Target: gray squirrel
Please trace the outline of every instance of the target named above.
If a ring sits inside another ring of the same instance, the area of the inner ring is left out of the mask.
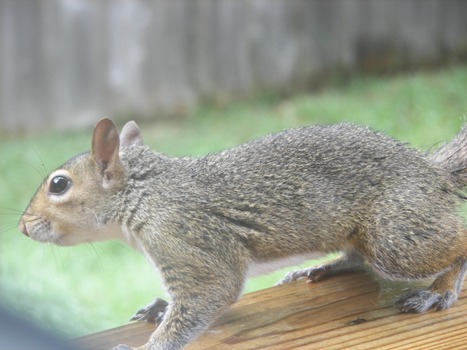
[[[48,176],[37,191],[19,223],[20,230],[32,239],[64,246],[116,238],[123,239],[146,255],[160,272],[171,299],[168,305],[160,299],[138,312],[135,318],[145,320],[159,319],[160,323],[146,344],[137,349],[166,350],[180,349],[201,334],[220,314],[240,297],[246,278],[279,267],[298,263],[319,253],[341,252],[341,256],[329,264],[289,273],[280,283],[287,283],[302,278],[314,281],[342,272],[356,270],[366,264],[384,278],[405,281],[434,278],[433,283],[425,289],[414,290],[400,297],[395,305],[405,312],[422,312],[432,308],[441,310],[449,308],[457,299],[467,267],[467,234],[458,211],[463,198],[462,191],[467,182],[467,126],[450,142],[433,152],[422,153],[369,128],[344,123],[291,129],[264,137],[225,151],[197,158],[173,158],[151,151],[143,142],[138,126],[133,122],[126,123],[120,135],[111,119],[101,119],[94,129],[91,151],[77,155]],[[126,345],[119,345],[114,349],[132,349]]]

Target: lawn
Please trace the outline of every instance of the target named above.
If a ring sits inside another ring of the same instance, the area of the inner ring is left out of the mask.
[[[47,328],[67,337],[73,337],[113,327],[127,322],[132,314],[157,296],[165,296],[159,277],[143,257],[121,243],[99,243],[68,248],[39,244],[20,234],[16,226],[20,214],[44,176],[71,156],[88,149],[90,145],[91,130],[66,134],[56,133],[28,138],[0,140],[0,301]],[[223,106],[201,106],[184,119],[175,122],[163,121],[141,124],[145,141],[159,151],[176,156],[186,155],[196,156],[230,147],[267,133],[297,126],[345,121],[368,125],[409,143],[418,148],[427,149],[452,138],[467,120],[467,68],[457,66],[438,71],[388,77],[361,77],[353,79],[343,86],[332,86],[317,92],[299,94],[285,98],[264,96]],[[281,271],[270,275],[249,280],[246,292],[273,285],[285,272]]]

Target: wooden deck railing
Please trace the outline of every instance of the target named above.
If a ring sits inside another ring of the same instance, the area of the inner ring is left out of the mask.
[[[186,350],[227,349],[239,350],[260,349],[280,350],[295,349],[419,349],[467,349],[467,291],[466,284],[459,300],[451,309],[443,311],[432,311],[422,314],[403,314],[393,307],[394,299],[408,288],[408,284],[382,281],[367,273],[352,273],[328,279],[318,283],[308,283],[301,281],[248,294],[228,310],[201,336],[193,343],[187,346]],[[139,322],[73,340],[73,342],[85,349],[94,350],[103,349],[107,350],[120,343],[136,346],[144,344],[154,329],[154,324]]]

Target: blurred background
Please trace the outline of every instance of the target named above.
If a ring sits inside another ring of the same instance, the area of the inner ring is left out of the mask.
[[[21,213],[45,176],[70,157],[89,148],[93,124],[104,116],[112,117],[120,127],[129,119],[139,121],[146,142],[159,151],[176,156],[196,156],[230,147],[268,133],[296,126],[346,121],[368,125],[425,150],[451,139],[467,120],[467,2],[460,0],[90,0],[0,0],[0,302],[21,315],[62,336],[75,337],[126,323],[132,314],[158,296],[166,297],[158,275],[142,256],[119,242],[101,243],[68,248],[41,245],[23,236],[16,227]],[[283,275],[283,271],[249,281],[246,292],[271,286]]]

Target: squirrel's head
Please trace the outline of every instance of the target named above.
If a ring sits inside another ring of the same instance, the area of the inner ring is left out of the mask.
[[[121,230],[116,223],[109,222],[102,214],[110,212],[112,205],[112,199],[124,186],[126,179],[126,170],[120,159],[119,151],[121,146],[129,147],[142,144],[142,140],[138,126],[133,122],[128,122],[122,130],[120,137],[113,122],[109,119],[102,119],[97,124],[94,130],[91,151],[79,155],[69,160],[61,167],[49,175],[38,189],[21,219],[19,225],[20,229],[24,234],[37,241],[54,243],[58,245],[72,245],[84,242],[98,241],[121,237]]]

